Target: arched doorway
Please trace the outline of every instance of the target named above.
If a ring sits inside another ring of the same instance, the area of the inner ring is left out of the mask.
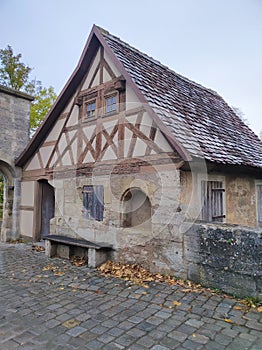
[[[1,172],[0,175],[0,232],[1,230],[3,217],[3,213],[4,197],[4,177]]]
[[[14,169],[7,163],[1,160],[0,161],[0,168],[1,190],[1,214],[2,218],[1,223],[1,241],[7,241],[11,239],[19,238],[18,216],[19,196],[19,182],[15,175]]]
[[[39,200],[40,208],[39,233],[37,239],[37,240],[41,240],[44,236],[47,236],[50,232],[50,220],[54,217],[55,213],[55,194],[54,187],[49,184],[47,180],[40,180],[38,181],[39,185]]]
[[[134,227],[139,226],[142,228],[148,229],[151,228],[151,221],[152,209],[150,201],[148,197],[141,189],[136,187],[128,189],[123,195],[122,198],[122,208],[121,227]]]

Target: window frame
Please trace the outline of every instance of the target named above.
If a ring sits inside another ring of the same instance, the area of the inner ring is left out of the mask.
[[[96,117],[97,115],[97,100],[95,99],[87,101],[85,103],[85,117],[86,119],[90,119]],[[88,115],[88,106],[89,106],[93,107],[91,106],[95,105],[95,109],[93,111],[92,109],[90,110],[94,112],[90,115]]]
[[[84,185],[82,190],[83,196],[83,215],[86,219],[98,221],[103,221],[104,215],[104,186],[102,185]]]
[[[260,227],[262,227],[262,181],[260,180],[256,180],[255,182],[256,200],[256,211],[257,225]],[[261,187],[261,198],[259,197],[259,193],[258,188]]]
[[[211,176],[207,176],[200,177],[199,182],[199,186],[200,210],[200,220],[204,222],[217,223],[224,223],[226,219],[226,195],[225,176],[220,176],[213,175]],[[211,195],[209,201],[211,200],[211,203],[206,204],[205,201],[206,198],[204,196],[207,190],[206,186],[205,190],[203,185],[205,182],[207,187],[209,183],[211,187],[209,190]],[[216,195],[220,193],[221,199],[219,200],[218,207],[215,204],[219,197]],[[220,209],[221,210],[220,215],[214,215],[216,210]],[[215,185],[212,189],[212,183]],[[217,185],[220,183],[220,186]],[[211,212],[209,211],[211,209]]]
[[[97,110],[98,112],[97,98],[91,98],[84,100],[83,106],[82,119],[87,121],[97,119],[98,114]],[[92,105],[95,104],[95,109],[93,114],[89,116],[87,114],[87,109],[89,105]]]
[[[117,114],[119,111],[119,93],[118,91],[114,91],[104,95],[104,116],[107,116]],[[107,100],[115,97],[116,101],[115,105],[115,109],[113,110],[107,111]]]

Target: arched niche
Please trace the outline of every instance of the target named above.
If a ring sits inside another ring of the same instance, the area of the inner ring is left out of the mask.
[[[146,194],[139,188],[133,187],[126,190],[122,196],[121,202],[122,204],[121,222],[121,226],[125,228],[130,227],[140,227],[144,229],[148,229],[151,228],[151,224],[152,208],[150,200]]]

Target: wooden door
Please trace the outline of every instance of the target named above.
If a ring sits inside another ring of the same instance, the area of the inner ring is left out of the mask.
[[[40,229],[41,234],[41,238],[48,235],[50,232],[50,220],[54,217],[55,205],[55,199],[54,188],[45,180],[41,181],[40,180],[41,190],[41,231]]]

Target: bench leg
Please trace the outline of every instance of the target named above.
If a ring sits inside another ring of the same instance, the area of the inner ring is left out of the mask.
[[[88,267],[93,268],[97,266],[96,263],[96,250],[92,248],[89,248],[88,251]]]
[[[55,254],[56,256],[56,249],[57,245],[56,244],[52,244],[52,242],[46,239],[45,242],[45,255],[50,258],[52,258]]]
[[[100,265],[108,260],[108,256],[107,252],[99,250],[93,249],[94,248],[89,248],[88,251],[88,267],[93,268],[94,268]]]

